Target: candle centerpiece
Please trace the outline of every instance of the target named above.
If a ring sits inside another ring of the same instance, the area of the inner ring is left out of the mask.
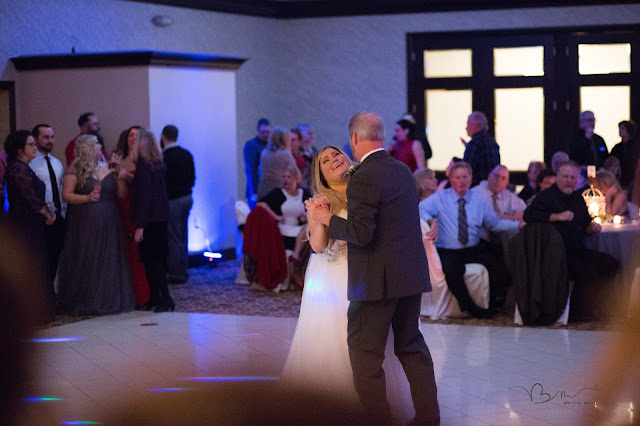
[[[598,188],[594,188],[592,184],[589,188],[582,192],[582,196],[584,199],[590,216],[594,219],[599,218],[600,222],[596,223],[602,223],[609,219],[606,213],[606,203],[605,198],[603,194]]]

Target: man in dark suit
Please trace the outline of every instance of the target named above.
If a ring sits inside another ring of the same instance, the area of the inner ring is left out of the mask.
[[[440,418],[433,364],[429,350],[419,329],[419,318],[421,293],[431,290],[427,261],[421,237],[417,193],[411,172],[406,165],[390,157],[383,147],[384,126],[378,114],[360,113],[353,116],[349,124],[350,142],[354,158],[361,163],[350,179],[347,190],[348,220],[331,214],[325,206],[318,204],[309,205],[309,213],[316,220],[329,226],[329,238],[348,241],[348,297],[350,301],[348,312],[348,343],[355,387],[367,413],[375,423],[392,423],[390,409],[386,397],[386,384],[382,366],[389,327],[393,327],[395,352],[402,364],[411,387],[413,403],[416,411],[415,424],[439,424]]]

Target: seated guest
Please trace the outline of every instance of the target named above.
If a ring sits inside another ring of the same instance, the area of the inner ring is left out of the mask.
[[[527,200],[527,205],[529,205],[538,193],[548,188],[554,184],[556,180],[556,176],[554,170],[550,168],[545,168],[539,172],[536,178],[535,187],[535,194]]]
[[[590,188],[591,184],[591,183],[588,177],[588,167],[583,165],[579,167],[579,172],[577,185],[575,189],[575,190],[580,192],[581,193],[586,190]]]
[[[611,156],[617,157],[620,161],[621,171],[620,184],[624,189],[628,189],[631,185],[633,181],[636,167],[640,158],[640,141],[637,137],[637,128],[635,123],[630,120],[626,120],[619,123],[619,134],[621,138],[621,142],[615,145],[611,151]]]
[[[402,119],[396,122],[394,136],[395,141],[389,150],[389,154],[394,158],[402,162],[408,166],[412,173],[418,169],[424,168],[425,164],[425,156],[423,147],[419,140],[415,140],[415,124],[407,120]]]
[[[558,172],[556,184],[538,194],[524,213],[524,220],[528,223],[549,222],[558,230],[563,239],[567,256],[569,279],[574,281],[571,299],[570,319],[577,320],[594,318],[602,308],[605,294],[613,289],[613,281],[619,269],[618,261],[610,255],[586,248],[586,236],[600,232],[602,228],[591,220],[586,204],[581,194],[574,190],[578,181],[579,167],[577,163],[570,161],[561,166]]]
[[[561,151],[557,151],[559,152],[554,153],[552,157],[551,163],[551,167],[555,173],[557,173],[561,165],[569,161],[570,160],[569,155],[565,152]]]
[[[611,215],[616,215],[625,216],[629,213],[627,197],[627,191],[623,190],[619,184],[617,179],[610,171],[602,169],[597,172],[596,179],[596,187],[604,194],[606,202],[606,214]]]
[[[507,189],[509,182],[509,171],[507,167],[500,165],[491,170],[488,180],[480,182],[478,186],[472,189],[483,195],[492,206],[497,215],[502,219],[506,219],[518,221],[522,220],[523,213],[526,208],[526,203],[512,192]]]
[[[475,317],[484,318],[492,316],[494,306],[499,306],[504,303],[507,281],[507,272],[504,263],[500,263],[491,252],[480,245],[480,231],[484,226],[493,231],[499,231],[518,228],[520,222],[500,219],[486,199],[477,192],[471,191],[472,172],[470,166],[464,162],[458,162],[453,165],[450,175],[451,188],[437,192],[419,203],[420,217],[425,221],[436,219],[433,229],[437,229],[436,244],[449,290],[457,298],[461,311],[467,311]],[[482,309],[472,301],[464,281],[465,263],[482,263],[489,271],[491,303],[489,309]]]
[[[605,161],[602,169],[606,170],[612,173],[617,180],[619,181],[621,177],[621,163],[618,157],[612,156],[610,155]]]
[[[445,189],[450,187],[449,177],[451,169],[456,162],[462,161],[461,159],[457,157],[453,157],[445,170],[445,175],[447,178],[439,183],[438,186],[437,190],[440,190]]]
[[[295,261],[300,261],[299,255],[306,236],[306,228],[307,216],[304,202],[311,197],[309,192],[299,187],[301,176],[299,169],[295,166],[286,168],[283,174],[283,186],[272,191],[264,197],[258,200],[258,204],[267,210],[277,221],[286,249],[294,251],[289,259]]]
[[[524,202],[536,193],[535,186],[536,178],[539,172],[546,167],[544,163],[539,161],[530,161],[527,172],[527,183],[518,195]]]
[[[436,176],[434,171],[428,168],[424,168],[414,172],[414,179],[415,181],[419,199],[421,201],[428,197],[436,192],[438,184]]]

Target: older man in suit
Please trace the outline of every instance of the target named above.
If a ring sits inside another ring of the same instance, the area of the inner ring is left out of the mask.
[[[348,241],[348,297],[350,301],[348,312],[348,345],[355,386],[365,410],[376,423],[391,423],[391,417],[382,365],[389,328],[393,328],[395,352],[401,362],[410,385],[416,415],[413,424],[438,424],[440,417],[432,358],[419,328],[421,293],[430,290],[427,261],[421,237],[417,194],[412,175],[407,166],[391,157],[383,148],[384,126],[378,114],[360,113],[353,116],[349,124],[350,142],[354,158],[361,163],[350,179],[347,190],[348,208],[348,220],[332,215],[324,205],[310,205],[309,212],[314,219],[329,226],[329,238]]]

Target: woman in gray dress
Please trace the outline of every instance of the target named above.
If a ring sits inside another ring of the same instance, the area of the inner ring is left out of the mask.
[[[117,195],[123,184],[117,176],[101,159],[102,148],[94,135],[82,135],[76,140],[75,159],[65,174],[63,180],[63,200],[68,203],[64,249],[61,255],[57,276],[59,309],[63,312],[72,315],[102,315],[132,310],[135,306],[135,298],[131,281],[126,253],[126,245],[118,214]]]

